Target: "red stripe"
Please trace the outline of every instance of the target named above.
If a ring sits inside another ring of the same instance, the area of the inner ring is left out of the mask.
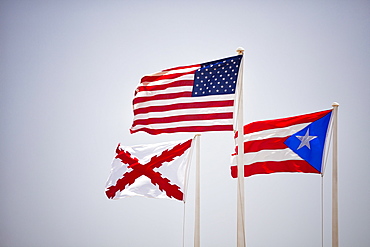
[[[183,69],[192,68],[199,68],[202,66],[199,64],[194,64],[196,65],[181,66],[176,67],[168,69],[161,70],[164,71],[170,71]]]
[[[260,162],[254,163],[250,165],[244,165],[244,177],[246,177],[258,174],[267,174],[279,172],[290,172],[311,173],[315,173],[320,174],[320,172],[318,171],[307,162],[303,160],[288,160],[286,161],[274,161]],[[233,178],[237,178],[237,166],[231,166],[231,174]]]
[[[151,75],[148,75],[141,78],[141,83],[147,83],[157,81],[159,80],[174,79],[178,78],[184,75],[193,74],[195,74],[194,73],[196,69],[195,70],[183,73],[177,73],[169,74],[166,72],[159,72],[155,74]]]
[[[192,92],[181,92],[177,93],[173,93],[159,94],[153,96],[145,97],[140,97],[134,98],[133,103],[134,104],[151,101],[156,100],[172,99],[184,97],[190,97],[192,96]]]
[[[285,118],[270,120],[253,122],[244,126],[244,134],[246,134],[260,131],[269,129],[282,128],[297,124],[313,122],[323,117],[332,111],[333,110],[324,110],[326,111],[322,111],[309,114],[301,115]]]
[[[244,153],[257,152],[263,150],[267,150],[286,149],[287,147],[285,143],[284,145],[285,140],[289,138],[289,135],[288,137],[278,138],[272,138],[260,140],[250,141],[244,142]],[[236,146],[236,153],[238,153],[238,149]]]
[[[168,123],[185,121],[202,120],[226,119],[232,119],[233,117],[233,113],[231,112],[228,112],[224,113],[204,114],[183,115],[174,116],[157,118],[139,119],[134,121],[133,123],[133,127],[137,125],[145,125],[161,123]]]
[[[225,100],[223,101],[218,101],[200,102],[182,103],[167,105],[156,106],[152,106],[136,109],[134,111],[134,115],[141,114],[143,114],[153,112],[161,112],[173,110],[183,109],[187,109],[194,108],[192,109],[201,108],[222,107],[234,106],[234,100]]]
[[[164,90],[168,88],[174,87],[189,86],[193,86],[193,84],[194,80],[176,80],[176,81],[169,83],[168,83],[161,85],[154,85],[150,86],[144,85],[138,86],[136,92],[142,92],[147,91],[151,92],[153,91]]]
[[[155,135],[165,133],[187,132],[195,132],[216,131],[232,131],[233,129],[233,125],[214,125],[210,126],[187,126],[170,128],[162,129],[156,129],[142,128],[135,130],[130,129],[131,134],[135,133],[139,131],[144,131],[148,133],[149,134]]]

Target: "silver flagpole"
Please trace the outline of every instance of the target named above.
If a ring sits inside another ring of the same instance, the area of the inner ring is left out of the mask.
[[[338,108],[339,104],[335,102],[332,104],[333,108],[333,155],[332,176],[332,246],[334,247],[338,247],[339,245],[338,230],[338,166],[337,161],[338,163],[337,157],[338,159],[337,148],[337,122]]]
[[[237,86],[238,86],[238,99],[237,122],[237,129],[238,133],[237,142],[238,147],[237,164],[237,169],[238,173],[237,184],[237,247],[245,247],[246,245],[245,231],[244,200],[244,166],[243,159],[244,155],[243,132],[244,134],[243,127],[243,73],[244,55],[240,64]],[[238,55],[243,55],[244,49],[240,47],[237,49]]]
[[[195,195],[195,216],[194,235],[194,247],[200,247],[200,138],[201,134],[197,134],[195,137],[196,143],[196,174]]]

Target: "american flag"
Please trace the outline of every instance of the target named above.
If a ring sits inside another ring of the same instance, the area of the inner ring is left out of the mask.
[[[242,55],[227,58],[205,63],[187,66],[182,66],[164,70],[160,72],[149,75],[143,77],[135,92],[133,103],[134,119],[130,132],[134,133],[139,131],[143,131],[153,135],[165,133],[184,132],[227,131],[233,131],[233,120],[235,93],[240,64],[242,59]]]

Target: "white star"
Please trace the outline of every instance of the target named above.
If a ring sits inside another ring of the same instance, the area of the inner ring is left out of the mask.
[[[301,142],[298,148],[299,149],[305,146],[307,146],[310,150],[310,141],[316,138],[318,136],[310,136],[309,133],[309,129],[307,129],[305,136],[296,136]]]

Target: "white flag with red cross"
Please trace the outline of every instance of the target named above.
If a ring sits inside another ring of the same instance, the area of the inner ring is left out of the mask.
[[[167,198],[180,200],[184,200],[184,185],[191,155],[192,139],[189,140],[132,146],[122,146],[119,144],[116,150],[116,155],[112,163],[111,173],[106,184],[106,194],[109,199],[118,199],[133,196],[142,196],[152,198]]]

